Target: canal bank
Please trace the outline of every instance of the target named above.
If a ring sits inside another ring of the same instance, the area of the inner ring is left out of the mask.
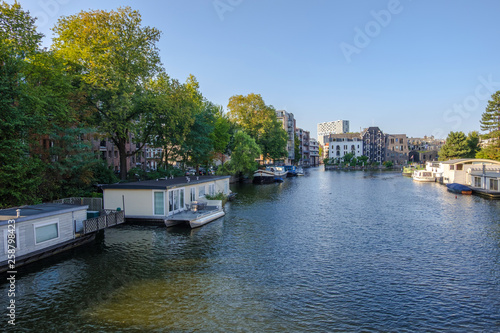
[[[472,196],[456,196],[437,183],[418,184],[393,172],[324,172],[311,168],[305,177],[288,179],[280,184],[231,186],[238,195],[234,201],[226,203],[226,216],[198,229],[127,225],[108,230],[102,242],[68,258],[22,272],[17,277],[18,294],[17,325],[27,331],[140,332],[231,331],[254,332],[262,331],[313,332],[338,331],[417,331],[494,332],[500,321],[500,234],[499,203]],[[0,293],[5,293],[9,286],[2,284]],[[6,322],[0,322],[0,329],[8,329]],[[4,298],[0,298],[0,307],[5,308]]]

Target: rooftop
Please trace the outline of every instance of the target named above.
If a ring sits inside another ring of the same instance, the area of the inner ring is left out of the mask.
[[[64,213],[88,208],[88,206],[65,204],[46,203],[42,204],[34,205],[29,205],[4,209],[0,209],[0,222],[7,221],[13,219],[20,222],[26,220],[30,220],[36,218]],[[17,212],[18,208],[20,212],[19,218],[17,215]]]
[[[111,184],[102,186],[102,189],[165,189],[196,184],[200,184],[218,180],[230,178],[230,176],[184,176],[182,177],[176,177],[172,179],[160,179],[143,181],[124,183]]]
[[[498,161],[487,159],[464,158],[463,158],[461,159],[454,159],[446,161],[443,161],[442,164],[449,164],[468,163],[472,164],[477,163],[475,164],[483,163],[496,164],[500,164],[500,162]]]

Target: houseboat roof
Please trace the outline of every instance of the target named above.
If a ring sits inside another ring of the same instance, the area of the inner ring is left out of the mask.
[[[188,176],[184,177],[176,177],[172,179],[160,179],[143,181],[124,183],[120,183],[105,185],[100,186],[103,190],[108,189],[165,189],[178,187],[205,183],[218,180],[230,178],[230,176]]]
[[[14,219],[19,222],[40,218],[83,209],[88,209],[88,205],[76,205],[66,204],[46,203],[43,204],[33,205],[29,205],[4,209],[0,209],[0,225],[7,223],[9,219],[10,220]],[[17,211],[19,208],[19,217],[17,217]]]
[[[463,158],[461,159],[456,159],[440,162],[443,164],[451,164],[468,163],[472,164],[477,163],[485,163],[496,164],[500,164],[500,162],[498,161],[487,159],[464,158]]]
[[[499,172],[491,171],[487,171],[483,173],[483,171],[479,170],[474,170],[473,172],[472,170],[470,174],[474,176],[485,176],[489,178],[500,178],[500,169]]]

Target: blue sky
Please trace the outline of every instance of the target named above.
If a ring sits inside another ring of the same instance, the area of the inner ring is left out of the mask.
[[[226,108],[230,96],[238,94],[260,93],[266,103],[295,114],[298,126],[316,135],[317,123],[341,119],[350,120],[351,132],[370,126],[377,126],[387,133],[415,136],[433,135],[445,138],[450,131],[467,132],[480,129],[479,121],[492,94],[500,88],[500,52],[498,16],[500,12],[500,0],[473,1],[387,0],[360,1],[338,0],[202,0],[129,1],[26,0],[19,1],[23,8],[39,18],[39,30],[46,35],[45,46],[50,45],[51,29],[59,17],[90,9],[115,9],[121,6],[130,6],[141,13],[144,25],[154,26],[163,32],[159,46],[163,64],[169,75],[182,81],[190,74],[196,75],[205,98]]]

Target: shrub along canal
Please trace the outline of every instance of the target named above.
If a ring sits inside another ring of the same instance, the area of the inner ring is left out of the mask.
[[[251,184],[234,186],[232,190],[238,193],[236,199],[226,205],[224,217],[198,229],[126,225],[107,230],[102,241],[19,271],[16,277],[16,330],[72,332],[82,331],[161,332],[237,332],[414,331],[491,332],[500,330],[500,203],[473,196],[460,196],[447,192],[446,187],[435,183],[417,183],[394,172],[344,172],[309,169],[304,177],[288,179],[283,183],[257,186]],[[0,287],[0,305],[6,314],[8,285],[5,278]],[[4,314],[0,330],[11,329]]]

